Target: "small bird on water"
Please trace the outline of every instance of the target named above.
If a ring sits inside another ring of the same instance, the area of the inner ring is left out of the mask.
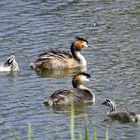
[[[10,55],[12,56],[8,57],[7,61],[5,63],[1,63],[0,66],[0,72],[10,72],[19,71],[19,67],[17,61],[16,63],[15,56],[14,55]]]
[[[109,112],[107,112],[107,116],[114,120],[118,120],[124,122],[139,122],[140,120],[140,114],[137,114],[133,112],[126,112],[128,111],[122,112],[116,111],[116,105],[114,101],[109,99],[104,102],[102,104],[107,106],[111,108]]]

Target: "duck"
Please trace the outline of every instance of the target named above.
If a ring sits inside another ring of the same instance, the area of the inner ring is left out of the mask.
[[[111,108],[109,112],[107,112],[107,116],[114,120],[117,120],[123,122],[127,122],[125,123],[130,122],[139,122],[140,120],[140,114],[137,114],[133,112],[129,112],[125,111],[124,112],[122,111],[118,112],[120,111],[116,111],[116,105],[114,101],[110,99],[107,99],[106,101],[102,103],[102,104],[107,106]]]
[[[48,106],[55,106],[70,105],[71,103],[71,99],[73,99],[74,104],[78,105],[81,104],[94,103],[95,101],[95,96],[93,92],[88,88],[83,85],[85,82],[92,81],[93,79],[90,75],[90,74],[84,72],[80,72],[73,76],[72,82],[73,88],[74,89],[62,89],[58,90],[51,95],[50,97],[46,97],[44,101],[44,104]]]
[[[90,47],[91,46],[86,39],[80,37],[76,37],[72,43],[70,48],[71,52],[71,54],[68,53],[64,51],[54,50],[53,50],[46,52],[40,54],[38,59],[30,64],[30,67],[35,70],[38,69],[45,69],[49,70],[64,69],[75,68],[84,67],[82,68],[86,67],[87,62],[86,61],[85,57],[81,54],[81,50],[84,48]]]
[[[5,63],[1,63],[0,68],[0,72],[10,72],[19,71],[19,68],[18,63],[17,63],[14,55],[11,55],[11,57],[10,55]]]

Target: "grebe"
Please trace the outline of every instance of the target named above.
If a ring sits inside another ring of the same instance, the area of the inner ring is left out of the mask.
[[[86,73],[82,72],[79,73],[74,76],[72,81],[73,89],[69,90],[61,90],[61,89],[55,92],[49,97],[46,98],[44,102],[44,104],[48,105],[49,106],[67,105],[69,105],[71,102],[71,97],[73,97],[74,104],[78,104],[91,103],[95,102],[95,98],[94,94],[91,90],[84,86],[83,87],[84,82],[89,81],[93,80],[92,79],[90,75]]]
[[[89,45],[88,41],[82,38],[78,37],[77,36],[73,42],[72,41],[71,47],[71,51],[72,55],[64,51],[55,51],[53,50],[48,52],[42,53],[39,55],[39,59],[38,59],[34,62],[30,64],[31,68],[34,69],[38,69],[36,68],[43,69],[47,69],[51,70],[56,69],[64,69],[71,68],[82,67],[86,67],[86,60],[84,56],[80,53],[82,48],[87,48]]]
[[[111,107],[109,108],[111,108],[110,112],[107,112],[107,116],[108,116],[114,120],[118,120],[124,122],[136,122],[140,121],[140,114],[137,114],[133,112],[126,112],[128,111],[122,112],[117,112],[116,110],[116,106],[115,102],[109,99],[110,100],[107,100],[101,104]]]
[[[0,72],[7,72],[18,71],[19,69],[18,63],[16,62],[15,57],[14,55],[10,55],[12,56],[8,57],[7,61],[3,64],[0,65]]]

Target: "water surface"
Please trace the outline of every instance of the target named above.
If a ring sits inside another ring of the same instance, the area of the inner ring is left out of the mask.
[[[69,48],[74,37],[79,36],[85,38],[92,44],[96,45],[96,49],[91,48],[81,51],[87,60],[87,72],[91,74],[97,81],[86,84],[86,86],[93,90],[96,96],[96,103],[93,105],[85,106],[76,110],[75,125],[75,134],[77,138],[80,133],[84,134],[85,116],[88,116],[88,122],[89,134],[92,138],[94,129],[96,127],[98,139],[102,140],[105,136],[105,129],[108,128],[109,134],[109,138],[118,140],[123,139],[131,140],[132,139],[138,140],[140,137],[139,131],[140,129],[140,125],[131,123],[125,124],[107,119],[106,114],[107,108],[106,108],[100,104],[106,99],[110,98],[116,101],[118,109],[135,111],[140,113],[140,77],[139,79],[140,71],[140,29],[139,24],[140,8],[140,4],[139,0],[129,0],[125,1],[117,0],[97,0],[99,1],[85,0],[78,1],[72,0],[59,0],[55,1],[47,0],[13,0],[15,1],[7,0],[3,1],[0,1],[0,61],[4,62],[10,54],[14,54],[15,55],[20,68],[20,72],[11,74],[7,73],[0,73],[0,127],[0,138],[3,140],[11,140],[13,137],[9,130],[10,127],[19,135],[21,139],[27,139],[27,127],[30,122],[31,123],[34,140],[41,140],[45,139],[54,140],[70,140],[70,134],[69,123],[70,121],[69,110],[65,109],[54,109],[44,106],[43,101],[45,97],[50,95],[55,91],[61,88],[72,88],[71,83],[72,75],[61,75],[60,77],[46,76],[44,77],[37,74],[29,68],[29,64],[36,59],[39,53],[52,48],[69,51]]]

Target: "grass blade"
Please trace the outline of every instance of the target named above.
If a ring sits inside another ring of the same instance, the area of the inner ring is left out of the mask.
[[[19,140],[19,138],[17,134],[13,129],[9,129],[10,133],[12,134],[14,139],[17,140]]]
[[[75,139],[74,134],[74,102],[73,97],[71,97],[71,101],[70,114],[70,131],[71,135],[70,133],[71,137],[71,140],[74,140]]]
[[[105,139],[105,140],[109,140],[108,135],[108,129],[106,127]]]
[[[97,140],[97,131],[95,127],[94,132],[94,138],[93,136],[94,139],[92,140]]]
[[[85,140],[89,140],[88,127],[86,125],[85,132]]]
[[[29,124],[28,127],[28,140],[31,140],[31,132],[32,134],[31,128],[31,124]]]
[[[78,140],[83,140],[82,135],[80,132]]]

